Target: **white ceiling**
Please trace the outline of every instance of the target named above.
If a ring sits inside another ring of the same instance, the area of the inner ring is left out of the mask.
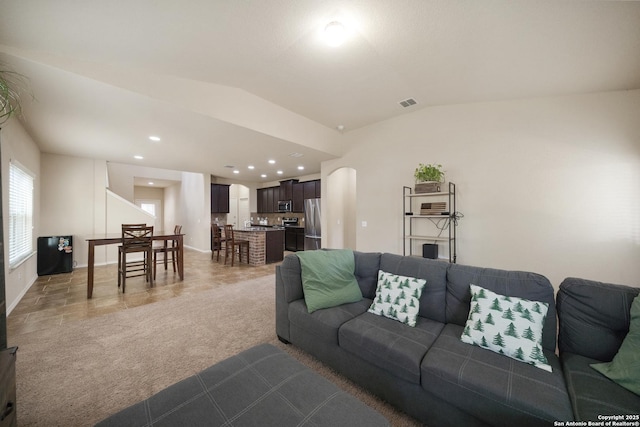
[[[75,0],[0,0],[0,58],[30,78],[37,101],[26,105],[24,123],[43,151],[170,169],[203,172],[226,178],[258,182],[320,172],[320,162],[342,154],[344,137],[336,128],[342,124],[345,132],[429,106],[551,96],[640,88],[640,1],[451,0],[243,0],[139,1],[117,2],[79,2]],[[326,46],[317,35],[332,20],[341,20],[353,33],[339,49]],[[397,103],[412,96],[419,104],[405,109]],[[163,139],[153,144],[146,138],[155,133]],[[241,173],[234,175],[227,166],[236,166]],[[132,160],[135,154],[144,155],[144,161]],[[307,168],[301,173],[295,168],[301,163]],[[276,165],[267,165],[267,158],[275,158]],[[293,159],[291,152],[304,155]]]

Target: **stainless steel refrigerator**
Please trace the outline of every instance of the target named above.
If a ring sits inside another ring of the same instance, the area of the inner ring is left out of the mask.
[[[304,248],[306,250],[313,250],[321,248],[321,198],[315,199],[305,199],[304,202],[305,237]]]

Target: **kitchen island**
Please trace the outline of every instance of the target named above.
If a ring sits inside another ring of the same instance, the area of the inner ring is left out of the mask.
[[[234,228],[235,240],[245,240],[249,241],[249,264],[254,266],[267,264],[282,261],[284,256],[284,229],[271,227],[250,227],[244,228]]]

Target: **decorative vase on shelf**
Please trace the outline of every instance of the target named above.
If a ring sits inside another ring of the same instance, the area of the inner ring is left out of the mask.
[[[420,163],[416,169],[414,175],[416,182],[414,189],[415,193],[432,193],[441,191],[441,187],[445,177],[444,173],[442,170],[442,165],[438,164],[424,164]]]

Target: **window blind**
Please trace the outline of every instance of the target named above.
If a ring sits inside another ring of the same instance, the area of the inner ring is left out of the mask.
[[[32,175],[13,161],[10,163],[9,194],[9,263],[10,267],[14,267],[27,257],[33,252],[33,185],[34,179]]]

